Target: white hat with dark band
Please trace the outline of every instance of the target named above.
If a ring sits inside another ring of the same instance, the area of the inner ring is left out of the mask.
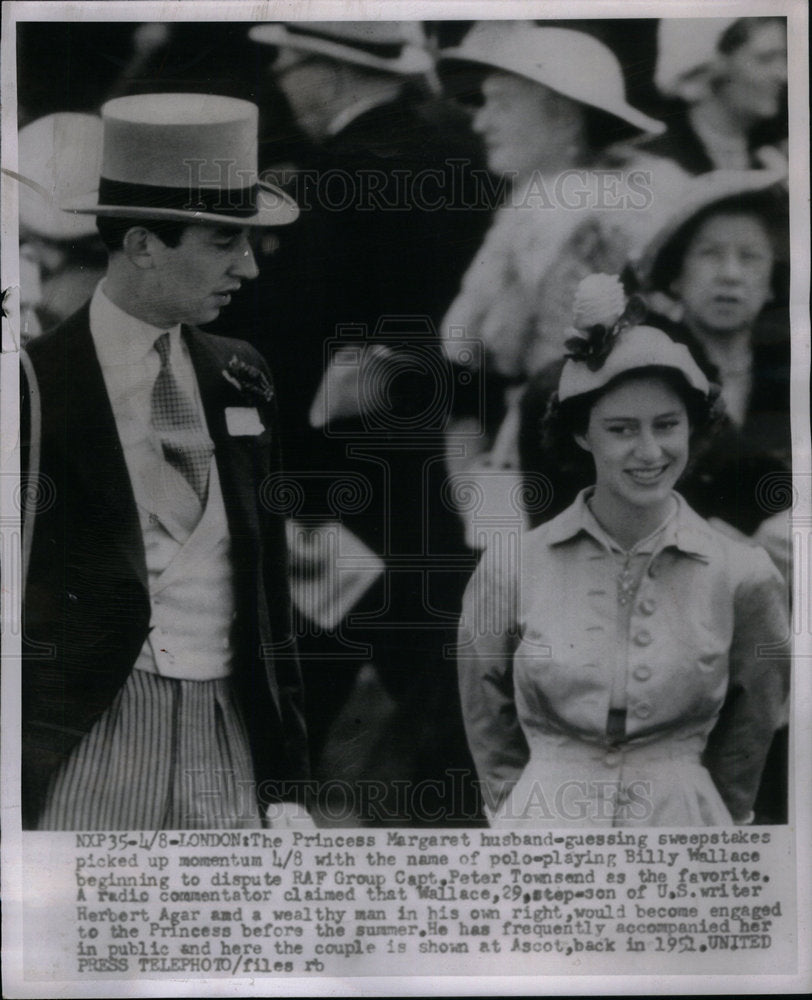
[[[433,68],[433,60],[426,46],[426,40],[420,22],[345,21],[329,22],[313,22],[262,23],[249,30],[249,39],[280,49],[292,50],[305,56],[317,56],[398,75],[417,75],[429,73]]]
[[[228,226],[279,226],[294,222],[299,213],[295,202],[278,187],[258,179],[258,108],[250,102],[217,95],[172,93],[141,95],[114,99],[102,106],[103,138],[102,164],[98,190],[62,203],[63,211],[99,216],[204,222]]]
[[[598,368],[592,369],[583,361],[569,357],[563,367],[558,388],[558,397],[560,402],[601,389],[620,376],[633,371],[655,368],[673,370],[681,374],[690,387],[706,397],[710,391],[709,382],[686,346],[675,342],[665,333],[657,328],[644,325],[640,325],[621,330],[612,346],[604,363]]]
[[[628,301],[618,276],[595,273],[582,279],[575,293],[573,314],[574,336],[565,342],[570,351],[561,373],[558,388],[558,398],[561,402],[602,389],[615,379],[629,372],[654,368],[670,369],[679,372],[691,388],[707,397],[711,390],[708,381],[686,346],[675,342],[665,332],[641,322],[646,310],[643,302],[635,297]]]

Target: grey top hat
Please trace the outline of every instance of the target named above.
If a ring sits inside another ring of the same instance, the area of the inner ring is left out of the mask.
[[[258,108],[250,102],[216,95],[175,93],[143,95],[114,99],[102,106],[103,140],[101,176],[97,190],[63,203],[62,210],[100,216],[205,222],[228,226],[279,226],[294,222],[299,213],[295,202],[278,187],[259,180],[257,166]]]

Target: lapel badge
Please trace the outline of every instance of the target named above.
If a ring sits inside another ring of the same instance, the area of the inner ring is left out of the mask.
[[[225,407],[225,416],[228,433],[232,436],[256,436],[263,433],[264,428],[256,408],[252,407]]]

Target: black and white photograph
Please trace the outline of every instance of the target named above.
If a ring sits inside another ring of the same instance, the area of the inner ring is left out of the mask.
[[[2,668],[3,991],[8,997],[489,994],[802,993],[812,987],[810,964],[812,459],[810,433],[808,14],[805,3],[398,3],[360,9],[345,3],[16,2],[2,5]]]

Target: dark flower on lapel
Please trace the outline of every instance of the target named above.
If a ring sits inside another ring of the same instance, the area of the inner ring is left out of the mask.
[[[246,396],[262,400],[267,404],[273,399],[274,391],[266,375],[257,367],[240,360],[237,356],[233,355],[226,368],[222,372],[224,378],[237,388]]]

